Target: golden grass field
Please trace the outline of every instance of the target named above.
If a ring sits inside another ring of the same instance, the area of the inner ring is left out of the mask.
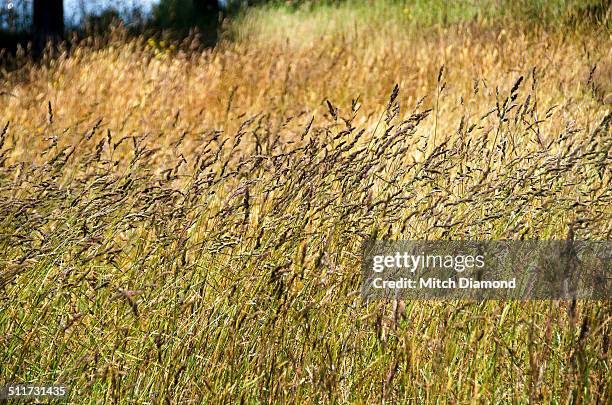
[[[305,403],[609,403],[612,380],[610,370],[610,301],[458,302],[364,302],[360,296],[360,244],[367,239],[564,239],[571,229],[577,239],[608,240],[612,229],[611,176],[612,35],[605,27],[577,30],[475,20],[420,29],[406,28],[393,9],[372,14],[342,8],[301,15],[257,9],[226,28],[229,35],[213,49],[201,51],[189,41],[174,43],[113,32],[105,47],[85,41],[38,65],[30,64],[0,74],[0,382],[66,383],[71,388],[68,403],[211,403],[222,402]]]

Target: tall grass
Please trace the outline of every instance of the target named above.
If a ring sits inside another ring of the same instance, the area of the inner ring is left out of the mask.
[[[227,34],[239,37],[253,30],[262,30],[261,34],[273,39],[280,34],[281,36],[300,37],[305,34],[318,35],[353,31],[355,24],[366,24],[370,27],[386,30],[392,29],[403,33],[435,27],[446,27],[456,24],[476,24],[481,27],[493,25],[507,27],[517,25],[524,27],[545,27],[549,30],[605,30],[609,33],[611,28],[612,6],[609,0],[476,0],[445,1],[441,0],[405,0],[373,1],[362,0],[324,1],[273,1],[256,8],[250,8],[237,15],[238,21]]]
[[[119,31],[103,50],[83,43],[44,64],[2,73],[0,165],[0,382],[64,383],[72,387],[68,401],[80,403],[325,402],[538,402],[607,403],[610,399],[610,306],[608,302],[363,302],[360,297],[360,243],[366,239],[562,239],[571,227],[578,239],[609,239],[611,230],[610,38],[600,31],[563,33],[554,30],[465,24],[400,34],[395,24],[352,24],[321,34],[320,26],[346,20],[341,9],[298,25],[281,24],[286,31],[269,32],[265,19],[243,19],[243,36],[203,52],[189,42],[171,45],[142,38],[130,41]]]

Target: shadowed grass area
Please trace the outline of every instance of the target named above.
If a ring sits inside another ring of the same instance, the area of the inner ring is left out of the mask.
[[[604,29],[569,32],[543,27],[505,26],[475,22],[402,32],[393,21],[350,24],[347,9],[331,8],[324,13],[281,21],[272,30],[263,16],[277,11],[254,9],[230,29],[242,33],[210,50],[192,51],[188,42],[177,45],[143,39],[129,40],[118,30],[102,50],[82,44],[41,66],[27,65],[18,71],[2,73],[0,103],[0,382],[64,383],[72,387],[68,400],[75,403],[330,402],[567,402],[609,403],[610,302],[364,302],[360,296],[360,244],[366,239],[564,239],[571,226],[577,239],[609,239],[612,228],[611,187],[610,35]]]

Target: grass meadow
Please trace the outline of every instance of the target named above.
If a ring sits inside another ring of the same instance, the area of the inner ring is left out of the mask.
[[[443,2],[406,2],[351,2],[342,5],[264,6],[251,8],[224,25],[222,39],[215,48],[201,50],[195,36],[180,42],[130,35],[118,27],[104,41],[93,38],[81,41],[36,64],[22,60],[18,69],[0,71],[0,383],[65,383],[71,391],[61,402],[80,403],[579,403],[611,403],[610,344],[612,309],[609,301],[450,301],[363,301],[360,295],[360,244],[367,239],[609,239],[612,228],[612,38],[609,7],[590,14],[584,9],[542,9],[544,2],[520,1],[502,13],[501,1],[463,7],[445,7]]]

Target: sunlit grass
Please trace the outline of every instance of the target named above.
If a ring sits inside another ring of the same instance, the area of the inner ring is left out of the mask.
[[[0,119],[0,382],[65,383],[72,387],[70,402],[292,402],[454,402],[458,403],[565,402],[605,403],[609,401],[610,304],[606,302],[364,302],[360,297],[360,243],[365,239],[563,239],[573,227],[576,239],[609,239],[612,228],[610,106],[611,38],[605,30],[567,31],[472,22],[418,30],[401,28],[394,22],[341,8],[297,18],[289,12],[272,29],[265,11],[255,10],[231,29],[241,33],[213,50],[193,51],[189,42],[168,45],[149,38],[130,39],[118,31],[108,47],[76,46],[48,63],[1,74]]]

